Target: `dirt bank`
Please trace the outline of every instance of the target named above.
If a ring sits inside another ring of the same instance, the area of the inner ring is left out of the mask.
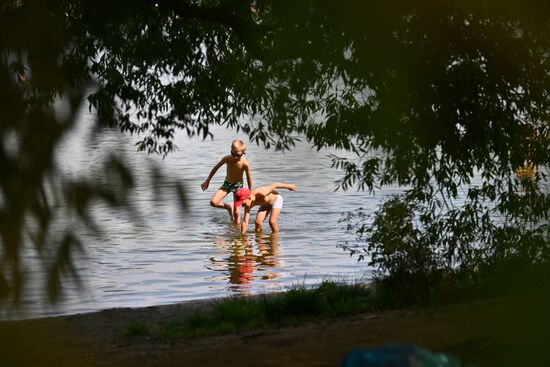
[[[208,307],[208,303],[195,302],[137,309],[114,309],[93,313],[31,320],[0,322],[0,366],[10,367],[23,366],[225,366],[337,366],[345,354],[354,348],[376,346],[383,343],[408,342],[436,351],[451,353],[458,356],[468,366],[543,366],[544,361],[550,364],[549,300],[538,295],[504,300],[482,302],[433,310],[393,311],[375,312],[317,322],[309,322],[291,327],[189,339],[166,339],[149,336],[123,336],[129,322],[154,324],[181,319],[182,315],[197,307]]]

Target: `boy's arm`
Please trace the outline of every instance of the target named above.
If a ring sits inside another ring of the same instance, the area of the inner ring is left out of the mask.
[[[217,171],[222,165],[226,163],[227,156],[224,156],[212,169],[208,177],[201,185],[202,190],[204,191],[208,188],[210,181]]]
[[[297,188],[297,186],[293,184],[278,183],[274,184],[276,185],[275,189],[278,188],[283,188],[291,191],[295,191]]]
[[[245,171],[246,173],[248,186],[251,191],[252,189],[252,180],[250,164],[247,164],[245,167]]]
[[[279,183],[274,183],[261,188],[261,190],[260,190],[263,195],[267,195],[274,192],[277,189],[287,189],[291,191],[295,191],[297,187],[295,186],[297,185],[281,183],[277,182]]]
[[[241,223],[241,233],[242,235],[246,234],[247,229],[250,216],[250,211],[251,207],[249,206],[245,206],[245,210],[242,222]]]

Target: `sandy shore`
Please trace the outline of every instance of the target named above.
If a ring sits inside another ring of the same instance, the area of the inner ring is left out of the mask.
[[[127,325],[133,321],[150,325],[179,320],[194,309],[209,307],[212,301],[200,301],[135,309],[126,308],[105,310],[93,313],[28,320],[0,322],[0,367],[25,366],[201,366],[336,366],[351,349],[377,346],[384,343],[408,342],[431,350],[455,354],[468,366],[539,366],[550,365],[550,326],[548,314],[550,310],[548,299],[538,294],[511,299],[489,301],[429,310],[371,312],[358,315],[301,324],[291,327],[188,339],[168,339],[151,336],[124,336]]]

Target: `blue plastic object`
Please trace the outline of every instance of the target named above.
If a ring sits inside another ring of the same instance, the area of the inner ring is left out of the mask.
[[[340,367],[460,367],[461,363],[457,358],[446,354],[431,352],[425,349],[408,344],[389,344],[370,349],[356,349],[347,354]]]

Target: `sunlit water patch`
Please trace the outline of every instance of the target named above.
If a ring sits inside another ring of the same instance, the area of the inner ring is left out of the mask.
[[[335,182],[342,174],[331,167],[330,151],[312,149],[307,143],[299,143],[291,151],[281,152],[268,151],[251,143],[243,136],[221,128],[214,130],[214,140],[187,137],[183,132],[176,140],[178,150],[164,159],[136,152],[135,144],[138,138],[110,131],[93,140],[89,139],[90,116],[85,114],[80,125],[68,138],[58,157],[62,174],[77,177],[86,176],[91,168],[98,166],[106,151],[112,150],[123,156],[136,175],[136,187],[131,201],[137,212],[123,213],[98,203],[91,212],[101,229],[101,237],[85,232],[80,235],[86,251],[73,254],[84,289],[68,282],[64,283],[65,295],[55,307],[49,305],[40,282],[27,290],[23,309],[18,311],[4,311],[2,318],[14,318],[77,313],[115,307],[136,307],[171,303],[220,296],[247,295],[284,290],[294,284],[314,284],[328,278],[353,280],[368,278],[371,274],[364,261],[360,263],[336,244],[354,238],[339,221],[345,212],[363,207],[373,211],[386,195],[399,191],[391,187],[372,195],[364,192],[335,190]],[[243,139],[247,145],[246,157],[251,163],[254,188],[277,181],[296,184],[298,188],[296,192],[282,191],[285,201],[279,220],[280,234],[273,236],[266,222],[263,235],[255,235],[251,223],[248,236],[243,239],[224,210],[212,208],[209,204],[210,197],[223,182],[226,167],[219,170],[207,191],[203,192],[200,186],[216,162],[229,152],[231,141],[237,138]],[[181,211],[176,197],[165,197],[161,201],[153,194],[155,187],[149,176],[151,164],[158,164],[164,174],[172,177],[186,188],[188,203],[186,211]],[[37,268],[29,275],[34,279],[44,278]]]

